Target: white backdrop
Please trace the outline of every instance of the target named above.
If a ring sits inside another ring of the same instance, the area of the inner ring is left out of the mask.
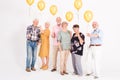
[[[41,13],[36,6],[36,5],[39,0],[35,0],[35,3],[34,3],[31,8],[30,15],[29,17],[29,7],[26,3],[26,0],[0,0],[0,79],[3,80],[13,79],[13,80],[17,79],[18,80],[39,80],[44,79],[49,80],[47,79],[52,78],[54,80],[59,80],[57,79],[64,80],[69,79],[73,80],[75,78],[71,76],[67,77],[63,77],[59,76],[59,73],[56,74],[49,71],[43,71],[39,70],[37,71],[32,73],[27,73],[23,70],[25,70],[26,47],[25,42],[26,40],[25,35],[26,27],[31,24],[32,24],[32,20],[35,18],[38,18],[40,22],[39,25],[43,25],[41,26],[44,27],[44,22],[48,20],[51,24],[50,29],[52,29],[52,26],[55,25],[55,19],[57,16],[61,16],[64,21],[65,19],[64,14],[68,11],[72,11],[74,14],[74,18],[69,24],[69,29],[72,30],[72,25],[76,23],[77,23],[77,12],[74,7],[73,4],[74,0],[44,0],[46,3],[46,7]],[[120,13],[119,9],[120,5],[119,4],[119,0],[83,0],[83,6],[79,12],[80,18],[79,16],[80,21],[79,23],[81,31],[85,34],[86,34],[86,29],[88,24],[84,21],[83,17],[84,11],[88,9],[92,10],[92,11],[94,15],[93,22],[94,20],[98,21],[104,33],[104,41],[102,57],[102,67],[103,79],[105,80],[109,78],[109,80],[112,79],[116,79],[115,80],[120,78],[120,53],[119,49],[120,41],[120,35],[119,37],[120,31],[119,32],[120,23],[119,21],[120,17]],[[58,9],[57,15],[53,16],[52,16],[49,11],[49,7],[53,4],[57,5]],[[50,39],[51,44],[50,59],[50,66],[51,66],[52,46],[52,39]],[[38,68],[39,69],[39,67],[41,63],[39,59],[38,59],[36,64]],[[69,57],[69,59],[68,64],[71,65],[71,57]],[[72,69],[72,67],[68,67],[68,71]]]

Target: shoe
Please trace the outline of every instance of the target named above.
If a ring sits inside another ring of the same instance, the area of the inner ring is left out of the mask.
[[[91,73],[87,74],[85,75],[88,76],[92,75],[92,73]]]
[[[72,75],[77,75],[77,73],[75,72],[73,72]]]
[[[59,73],[62,75],[64,75],[64,73],[62,72]]]
[[[36,70],[33,66],[31,69],[32,71],[36,71]]]
[[[46,65],[43,65],[39,68],[41,69]]]
[[[46,65],[41,69],[46,70],[48,69],[48,66]]]
[[[30,68],[26,68],[26,70],[27,72],[31,72]]]
[[[50,71],[53,72],[57,70],[54,68]]]
[[[98,76],[94,76],[94,79],[100,78]]]
[[[63,71],[64,74],[69,74],[65,71]]]

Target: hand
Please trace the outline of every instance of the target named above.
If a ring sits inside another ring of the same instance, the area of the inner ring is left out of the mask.
[[[44,33],[44,30],[41,30],[41,33]]]
[[[37,45],[41,45],[41,41],[40,39],[38,43],[37,41]]]
[[[30,38],[31,36],[32,35],[28,34],[27,37]]]
[[[76,36],[79,37],[80,37],[79,33],[76,33]]]
[[[40,30],[42,30],[41,24],[39,27]]]
[[[53,39],[54,37],[55,39],[55,33],[54,33],[51,35]]]
[[[92,35],[89,33],[87,33],[87,36],[90,37]]]

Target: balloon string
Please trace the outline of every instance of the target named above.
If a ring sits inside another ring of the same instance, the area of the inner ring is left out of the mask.
[[[78,25],[79,23],[79,10],[77,14],[78,20]]]
[[[29,18],[30,16],[30,6],[29,8]]]
[[[91,24],[87,23],[87,28],[86,32],[89,33],[90,25]]]

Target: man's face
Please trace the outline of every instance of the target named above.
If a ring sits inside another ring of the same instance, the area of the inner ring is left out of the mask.
[[[57,24],[60,24],[61,23],[61,19],[62,18],[58,17],[56,19]]]
[[[92,26],[95,30],[98,26],[97,22],[93,22],[92,25]]]
[[[38,20],[34,20],[33,23],[34,26],[37,26],[39,22]]]

